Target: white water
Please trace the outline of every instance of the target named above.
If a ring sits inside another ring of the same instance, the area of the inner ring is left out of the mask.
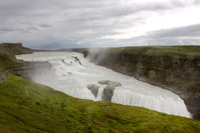
[[[102,96],[103,88],[106,86],[98,84],[98,81],[103,80],[109,80],[119,82],[123,85],[122,86],[116,87],[112,98],[112,102],[119,103],[126,105],[131,105],[144,107],[166,113],[171,114],[178,115],[191,118],[191,114],[188,112],[183,100],[177,95],[169,91],[162,89],[162,88],[145,83],[139,81],[131,77],[118,73],[106,68],[99,66],[95,65],[83,57],[83,55],[78,53],[70,52],[38,52],[33,54],[23,55],[17,55],[16,58],[26,61],[41,61],[39,62],[47,61],[51,63],[52,67],[50,70],[40,71],[36,71],[32,76],[32,80],[36,82],[50,86],[57,90],[64,92],[72,96],[84,99],[90,99],[96,101],[102,100]],[[96,98],[86,86],[90,84],[94,84],[100,87],[98,92],[98,96]],[[75,61],[75,60],[72,56],[80,58],[82,65]]]

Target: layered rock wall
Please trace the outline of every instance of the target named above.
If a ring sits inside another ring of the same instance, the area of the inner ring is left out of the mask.
[[[162,55],[144,54],[141,49],[137,54],[123,52],[113,52],[113,48],[105,52],[105,50],[100,50],[97,52],[84,52],[85,57],[87,56],[95,63],[99,65],[104,66],[118,72],[122,73],[126,75],[132,76],[139,80],[155,85],[159,86],[163,88],[171,91],[179,95],[184,101],[189,111],[193,114],[193,118],[200,120],[200,57],[196,56],[186,55],[187,56],[175,54],[174,56],[164,54]]]

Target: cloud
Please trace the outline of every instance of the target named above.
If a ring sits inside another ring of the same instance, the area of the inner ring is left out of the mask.
[[[191,25],[187,26],[174,28],[170,29],[160,30],[149,33],[153,35],[151,36],[155,36],[160,38],[167,37],[165,38],[170,37],[192,37],[190,38],[195,37],[200,37],[200,24],[194,24],[196,25]]]
[[[2,33],[11,32],[17,32],[26,33],[30,33],[32,31],[39,31],[39,29],[35,27],[19,28],[17,26],[16,28],[8,27],[1,27],[0,30]]]
[[[7,32],[14,31],[14,29],[10,27],[2,27],[1,26],[0,31]]]
[[[165,29],[154,31],[149,32],[145,35],[136,37],[129,39],[123,40],[126,42],[133,42],[130,44],[139,46],[144,45],[159,45],[163,46],[170,45],[199,45],[200,43],[200,24],[194,24],[196,25],[192,25],[186,26],[173,28],[167,29]]]
[[[39,26],[43,28],[48,28],[53,26],[46,24],[45,24],[40,24]]]
[[[200,4],[200,0],[194,0],[194,4],[197,5],[195,4]]]
[[[39,31],[40,30],[36,27],[28,27],[27,30]]]
[[[0,34],[1,42],[22,42],[24,46],[35,48],[58,48],[65,47],[63,48],[80,47],[112,47],[125,46],[146,45],[150,45],[154,44],[158,45],[185,44],[198,44],[199,25],[200,21],[195,14],[200,11],[199,0],[167,0],[163,1],[155,0],[148,1],[148,0],[137,1],[127,0],[103,0],[99,1],[89,0],[85,1],[81,0],[65,1],[61,0],[53,1],[55,0],[26,1],[28,0],[13,0],[12,3],[6,0],[1,0],[0,9]]]

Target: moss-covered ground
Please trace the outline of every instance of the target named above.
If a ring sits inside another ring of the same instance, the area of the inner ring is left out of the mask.
[[[4,72],[2,71],[12,68],[21,66],[23,62],[19,60],[18,60],[12,56],[10,56],[0,53],[0,72]]]
[[[200,47],[198,46],[143,46],[141,47],[127,47],[113,48],[103,49],[110,53],[122,53],[135,55],[139,54],[140,55],[157,56],[170,56],[174,57],[178,55],[179,58],[183,57],[182,58],[191,56],[192,57],[197,56],[195,57],[200,56]]]
[[[12,68],[20,66],[23,62],[16,59],[15,56],[16,55],[21,54],[30,53],[33,51],[30,49],[18,46],[14,44],[10,44],[4,45],[6,44],[0,44],[0,72],[1,72],[10,68]]]
[[[146,109],[141,107],[127,106],[122,105],[104,101],[96,102],[89,100],[85,100],[74,98],[63,93],[55,90],[46,86],[35,83],[21,78],[8,73],[8,76],[3,83],[0,84],[0,132],[4,133],[15,132],[76,132],[82,132],[86,133],[91,132],[100,132],[104,133],[109,132],[188,132],[200,132],[200,122],[195,120],[177,116],[169,115]]]

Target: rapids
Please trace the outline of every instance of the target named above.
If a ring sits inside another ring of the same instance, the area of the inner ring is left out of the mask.
[[[166,113],[176,115],[187,117],[191,118],[192,116],[188,111],[185,105],[183,100],[177,95],[169,91],[156,86],[151,85],[137,80],[135,78],[131,77],[118,73],[106,68],[92,64],[89,60],[84,58],[82,54],[77,53],[73,52],[36,52],[32,54],[22,55],[16,55],[16,58],[21,60],[28,61],[38,61],[42,62],[47,61],[53,66],[44,71],[37,71],[32,75],[32,80],[38,83],[44,84],[74,97],[85,99],[90,99],[96,101],[102,100],[102,92],[106,85],[102,85],[97,82],[103,80],[109,80],[119,82],[123,85],[115,88],[113,96],[111,102],[127,105],[139,106]],[[100,87],[98,93],[96,98],[86,86],[90,84],[94,84]],[[79,62],[73,57],[77,57],[80,61],[80,64]]]

